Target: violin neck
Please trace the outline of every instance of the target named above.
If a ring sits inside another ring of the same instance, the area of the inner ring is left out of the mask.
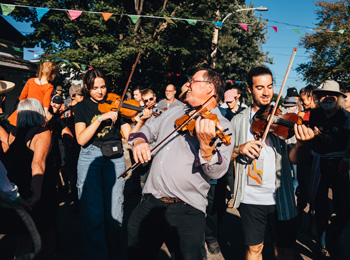
[[[126,103],[122,103],[122,107],[125,108],[130,109],[141,112],[142,110],[143,112],[143,108],[141,107],[134,106]]]

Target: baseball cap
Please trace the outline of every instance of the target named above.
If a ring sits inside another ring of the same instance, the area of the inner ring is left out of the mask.
[[[57,95],[52,98],[52,103],[61,104],[63,104],[63,98],[61,96],[57,96]]]
[[[231,90],[227,90],[224,94],[224,100],[225,104],[227,102],[231,102],[235,100],[236,100],[237,97],[236,92],[237,94],[237,90],[229,89]]]

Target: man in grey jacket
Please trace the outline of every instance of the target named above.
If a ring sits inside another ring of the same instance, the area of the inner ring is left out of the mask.
[[[251,127],[256,112],[270,105],[273,95],[273,77],[271,71],[265,67],[255,67],[248,74],[248,89],[252,96],[253,100],[252,106],[246,109],[234,117],[231,121],[234,127],[235,139],[235,145],[233,156],[236,160],[236,171],[234,195],[234,207],[239,209],[241,216],[244,239],[247,248],[246,259],[262,259],[262,252],[266,225],[272,231],[272,235],[276,248],[275,252],[279,259],[292,259],[294,246],[296,238],[296,210],[290,162],[295,163],[298,159],[298,154],[305,149],[307,141],[315,137],[312,130],[303,125],[294,125],[297,144],[290,150],[284,141],[272,134],[268,134],[264,142],[255,139]]]

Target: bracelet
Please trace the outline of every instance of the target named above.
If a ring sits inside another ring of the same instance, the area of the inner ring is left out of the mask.
[[[208,158],[214,155],[215,155],[216,151],[217,150],[213,150],[211,154],[209,155],[203,156],[202,154],[202,158]]]
[[[345,158],[344,155],[342,159],[347,162],[350,162],[350,158]]]
[[[103,121],[101,116],[100,114],[97,118],[97,120],[101,123]]]

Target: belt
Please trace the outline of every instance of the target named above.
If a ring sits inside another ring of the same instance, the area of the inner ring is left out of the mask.
[[[181,200],[177,198],[167,198],[163,197],[158,199],[161,201],[169,204],[171,204],[181,202]]]

